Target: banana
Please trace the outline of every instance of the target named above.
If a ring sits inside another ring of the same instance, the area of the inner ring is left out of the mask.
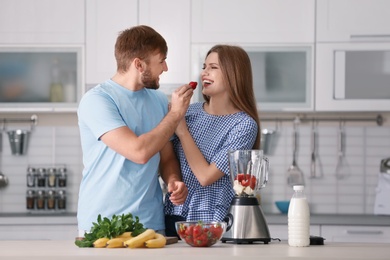
[[[138,248],[144,246],[144,244],[146,241],[154,238],[156,233],[153,229],[147,229],[147,230],[135,237],[129,239],[124,242],[124,246],[130,248]]]
[[[129,239],[132,238],[131,232],[126,232],[122,233],[122,234],[117,236],[116,238],[125,238]]]
[[[125,238],[121,237],[115,237],[117,238],[113,238],[107,241],[106,246],[108,248],[123,248],[124,246],[123,242],[129,239],[129,237]]]
[[[109,238],[103,237],[104,238],[100,238],[93,242],[93,246],[96,248],[102,248],[106,247],[106,244],[108,240],[109,242]]]
[[[158,233],[156,233],[154,238],[146,241],[145,244],[146,247],[151,248],[161,248],[165,246],[167,241],[166,242],[166,238],[162,235]]]

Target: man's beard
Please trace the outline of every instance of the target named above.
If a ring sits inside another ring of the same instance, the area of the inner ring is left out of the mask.
[[[153,78],[149,69],[146,69],[141,78],[142,82],[145,87],[145,88],[152,89],[157,89],[159,88],[159,84],[158,80],[155,79],[157,78]]]

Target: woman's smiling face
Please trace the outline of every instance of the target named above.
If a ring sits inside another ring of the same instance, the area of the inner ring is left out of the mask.
[[[226,93],[226,86],[224,83],[224,78],[219,64],[218,53],[212,51],[206,58],[203,66],[203,70],[201,74],[202,83],[203,87],[202,94],[209,96],[214,96],[220,93]]]

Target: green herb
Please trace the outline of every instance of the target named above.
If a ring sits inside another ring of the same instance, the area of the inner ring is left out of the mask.
[[[113,215],[111,219],[105,217],[103,218],[99,213],[96,224],[94,221],[90,232],[85,234],[83,240],[78,240],[74,243],[79,247],[93,247],[93,242],[100,238],[106,237],[111,239],[123,233],[128,231],[132,232],[132,236],[136,236],[140,234],[146,230],[143,225],[143,224],[139,222],[139,217],[135,216],[134,219],[132,213],[117,215]]]

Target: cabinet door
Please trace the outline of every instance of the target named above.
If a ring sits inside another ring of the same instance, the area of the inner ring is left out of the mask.
[[[290,45],[274,44],[270,45],[260,44],[254,45],[239,45],[245,49],[251,61],[252,68],[254,92],[258,107],[260,111],[314,111],[313,76],[314,69],[313,64],[314,60],[313,55],[313,45]],[[193,79],[199,79],[205,57],[208,51],[213,46],[208,44],[192,45],[192,70]],[[199,90],[195,96],[199,100],[203,99]]]
[[[267,0],[236,0],[232,1],[216,0],[212,1],[202,0],[197,1],[192,1],[192,41],[196,43],[207,42],[238,42],[243,43],[264,42],[268,43],[303,42],[314,42],[314,32],[315,26],[314,22],[315,4],[315,0],[297,0],[293,1],[275,0],[271,1]]]
[[[0,225],[0,240],[74,240],[78,236],[78,232],[77,225]]]
[[[76,0],[36,0],[32,1],[28,0],[2,0],[0,11],[0,43],[5,44],[51,44],[80,43],[84,44],[85,24],[84,16],[85,12],[85,5],[84,1]]]
[[[117,38],[119,32],[138,24],[138,0],[88,0],[86,3],[87,14],[86,12],[86,22],[87,26],[86,33],[86,84],[95,84],[100,83],[108,79],[114,75],[116,71],[116,62],[114,54],[116,38]]]
[[[363,243],[390,243],[390,227],[378,226],[342,226],[323,225],[321,228],[321,236],[325,238],[327,242],[334,242]]]
[[[389,86],[390,76],[390,46],[386,43],[376,43],[372,44],[364,43],[325,44],[317,44],[316,51],[316,100],[315,109],[318,111],[390,111],[390,90]]]
[[[140,24],[145,24],[151,26],[163,36],[167,42],[168,48],[167,63],[168,67],[168,71],[163,73],[160,77],[161,90],[165,92],[169,95],[174,88],[191,81],[190,76],[190,0],[170,0],[166,1],[154,0],[147,0],[145,1],[140,1],[140,7],[139,20]]]
[[[317,42],[324,42],[351,41],[371,41],[390,40],[390,27],[388,26],[390,23],[390,1],[386,0],[317,0],[317,15],[316,24]]]
[[[83,46],[75,46],[55,47],[56,46],[35,47],[0,47],[0,111],[22,112],[27,111],[46,112],[53,111],[66,112],[76,111],[79,99],[84,90],[83,74],[84,50]]]

